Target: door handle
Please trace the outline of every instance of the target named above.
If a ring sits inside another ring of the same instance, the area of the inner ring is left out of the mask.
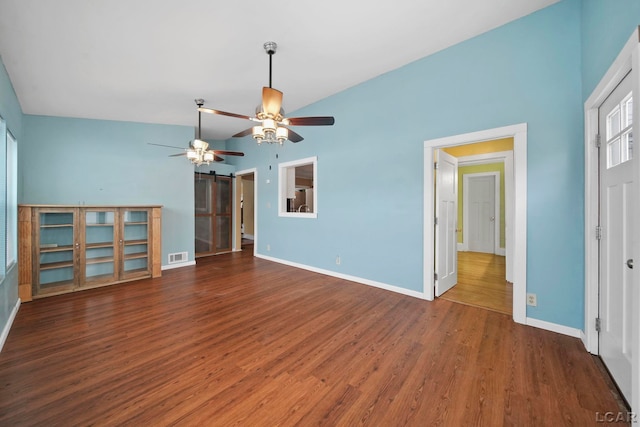
[[[626,262],[626,264],[629,269],[633,269],[633,259],[628,259]]]
[[[491,219],[490,220],[491,222],[495,221],[495,217],[493,216],[489,218]]]

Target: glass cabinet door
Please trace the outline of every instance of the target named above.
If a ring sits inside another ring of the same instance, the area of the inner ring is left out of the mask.
[[[149,221],[150,211],[147,209],[122,209],[122,236],[120,242],[122,246],[123,256],[121,267],[121,279],[126,279],[138,276],[150,274],[149,247]]]
[[[116,263],[117,249],[115,245],[116,239],[116,211],[113,209],[101,209],[97,208],[84,210],[84,227],[80,227],[85,231],[83,259],[84,263],[84,280],[80,282],[80,286],[88,285],[87,286],[114,281],[117,274]]]
[[[35,214],[36,226],[40,228],[36,240],[37,259],[39,263],[32,291],[35,296],[39,295],[64,292],[74,288],[76,280],[75,261],[76,257],[75,210],[40,210]]]

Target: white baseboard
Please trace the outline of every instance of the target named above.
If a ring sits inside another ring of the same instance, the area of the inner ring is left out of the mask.
[[[18,298],[15,305],[12,310],[10,314],[6,324],[0,336],[0,350],[1,352],[8,335],[11,327],[16,316],[21,303],[20,297]]]
[[[466,245],[463,243],[457,243],[457,251],[462,252],[468,251],[467,250]]]
[[[526,325],[527,325],[554,332],[570,336],[577,338],[581,338],[582,332],[580,329],[573,328],[562,325],[557,324],[536,319],[528,317],[526,319]]]
[[[506,256],[506,249],[504,248],[498,248],[495,250],[495,254],[501,256]]]
[[[413,297],[425,300],[427,299],[426,295],[422,292],[414,291],[388,284],[358,277],[306,265],[288,261],[260,254],[254,254],[256,257],[294,267],[346,280],[375,287]]]
[[[161,270],[166,270],[196,265],[196,261],[192,259],[192,261],[183,262],[174,264],[164,265],[161,266]]]
[[[254,235],[244,233],[243,235],[242,233],[242,238],[250,239],[251,240],[255,240],[255,239]]]

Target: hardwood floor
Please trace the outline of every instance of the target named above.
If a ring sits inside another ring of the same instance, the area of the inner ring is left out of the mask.
[[[506,281],[505,257],[492,254],[473,252],[458,252],[458,284],[443,294],[441,298],[451,301],[491,310],[511,315],[513,304],[513,285]]]
[[[578,339],[513,323],[509,316],[440,299],[430,302],[254,258],[249,250],[199,259],[197,266],[164,271],[162,277],[38,300],[21,306],[0,358],[0,426],[158,426],[175,425],[196,426],[357,425],[384,426],[494,426],[595,425],[598,413],[623,411],[599,368]]]

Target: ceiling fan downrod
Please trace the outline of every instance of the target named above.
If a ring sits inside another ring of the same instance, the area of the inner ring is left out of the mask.
[[[266,42],[263,46],[266,52],[269,56],[269,88],[272,88],[272,57],[276,52],[277,46],[276,42],[271,41],[270,42]]]

